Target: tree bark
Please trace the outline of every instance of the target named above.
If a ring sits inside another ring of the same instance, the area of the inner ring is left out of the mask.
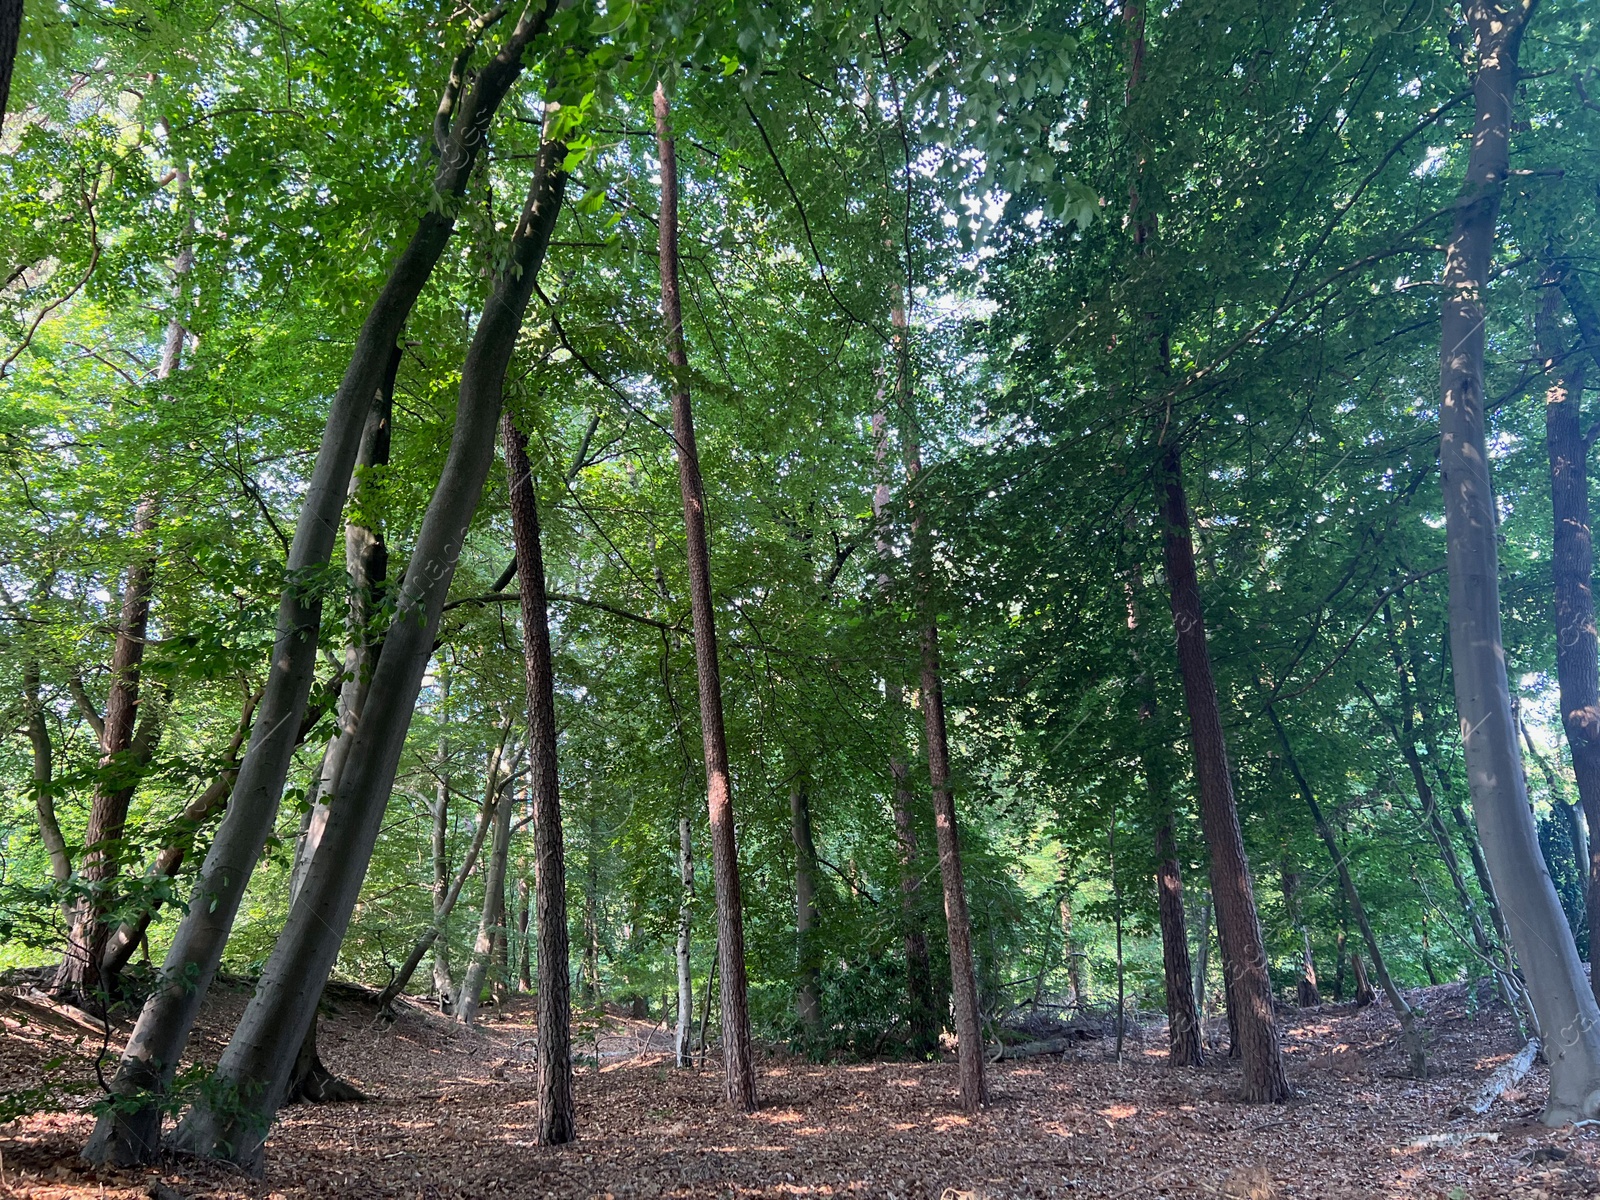
[[[14,70],[14,65],[20,38],[20,28],[23,11],[23,0],[0,0],[0,128],[3,128],[5,114],[8,110],[10,88]]]
[[[1554,309],[1556,294],[1553,290],[1538,322],[1538,351],[1547,371],[1559,371],[1546,392],[1545,414],[1554,528],[1552,565],[1559,702],[1582,809],[1591,835],[1577,860],[1584,879],[1590,964],[1600,963],[1600,840],[1593,835],[1600,832],[1600,677],[1593,592],[1593,548],[1587,480],[1587,447],[1581,421],[1586,365],[1582,356],[1568,360]],[[1558,263],[1550,274],[1573,295],[1572,308],[1580,313],[1589,306],[1581,283],[1565,263]],[[1596,354],[1600,352],[1600,329],[1586,331],[1580,318],[1580,332]],[[1593,994],[1600,1000],[1600,970],[1591,970],[1590,983]]]
[[[523,994],[530,994],[534,991],[532,977],[533,958],[530,937],[533,901],[531,880],[528,862],[525,855],[519,859],[519,877],[517,881],[517,922],[518,939],[516,959],[517,990]]]
[[[1169,1025],[1169,1064],[1174,1067],[1199,1066],[1204,1062],[1203,1041],[1195,1001],[1184,908],[1182,875],[1171,817],[1163,816],[1157,828],[1155,842],[1157,863],[1158,915],[1162,939],[1163,963]]]
[[[183,1153],[224,1158],[251,1169],[259,1168],[265,1137],[281,1102],[294,1054],[313,1015],[317,994],[334,960],[360,890],[382,820],[451,579],[493,459],[506,375],[524,314],[556,220],[566,181],[564,144],[546,143],[541,149],[532,187],[512,238],[508,264],[496,278],[463,366],[455,428],[445,466],[423,521],[371,685],[368,702],[333,800],[324,843],[328,850],[315,856],[253,997],[218,1064],[211,1086],[178,1127],[174,1142]]]
[[[1375,1003],[1377,994],[1371,984],[1359,951],[1353,950],[1349,953],[1354,979],[1354,1003],[1357,1008],[1363,1008]]]
[[[1544,1117],[1552,1125],[1600,1116],[1600,1009],[1588,984],[1540,850],[1523,778],[1511,708],[1500,622],[1496,510],[1486,446],[1484,370],[1488,290],[1501,199],[1506,179],[1520,45],[1533,0],[1508,10],[1491,0],[1465,0],[1461,7],[1476,46],[1476,123],[1467,171],[1446,250],[1441,307],[1441,416],[1440,471],[1445,503],[1451,657],[1472,802],[1489,867],[1498,890],[1551,1065],[1550,1094]]]
[[[553,663],[549,635],[546,583],[535,486],[526,452],[526,442],[509,414],[503,421],[502,437],[506,454],[514,541],[519,567],[534,836],[536,925],[538,952],[536,1079],[538,1127],[535,1135],[541,1145],[565,1144],[576,1139],[570,1048],[569,942],[564,849],[559,787]]]
[[[937,1053],[940,1023],[936,1009],[926,933],[920,901],[921,876],[918,867],[918,840],[914,819],[915,794],[911,785],[904,737],[905,689],[898,675],[885,676],[885,709],[891,729],[889,765],[899,877],[900,907],[907,982],[909,1045],[913,1054],[925,1058]],[[871,419],[879,478],[873,489],[873,514],[876,525],[876,547],[881,568],[877,580],[878,592],[887,601],[893,598],[889,525],[891,490],[887,477],[888,421],[885,414],[877,411]],[[894,319],[897,326],[905,326],[904,308],[896,305]]]
[[[162,967],[161,982],[148,999],[123,1054],[111,1091],[121,1102],[100,1118],[83,1154],[91,1163],[128,1165],[155,1160],[162,1118],[159,1099],[169,1086],[226,943],[249,877],[275,824],[279,801],[315,671],[322,590],[307,583],[328,563],[366,417],[401,330],[452,233],[457,199],[463,194],[493,115],[521,70],[524,49],[544,29],[555,0],[534,0],[490,62],[478,73],[465,100],[457,107],[462,61],[445,92],[440,115],[446,130],[433,188],[441,203],[419,216],[417,227],[368,313],[333,401],[289,553],[268,676],[249,746],[224,817]],[[480,21],[469,41],[469,50],[485,24]]]
[[[432,843],[433,879],[432,898],[433,918],[429,940],[433,948],[432,974],[433,986],[442,1013],[450,1015],[453,1011],[455,988],[450,967],[449,944],[443,932],[452,905],[446,903],[451,891],[448,854],[450,782],[448,735],[441,730],[437,759],[438,775],[432,816]],[[441,725],[448,730],[450,674],[442,671],[440,686]]]
[[[1202,1023],[1207,1015],[1206,992],[1208,981],[1212,907],[1210,893],[1206,890],[1201,897],[1201,917],[1195,959],[1195,990],[1197,1015]],[[1202,1045],[1203,1041],[1203,1028],[1202,1024]]]
[[[53,745],[44,709],[40,699],[40,670],[37,662],[29,662],[24,667],[23,694],[28,736],[32,753],[31,790],[40,831],[40,838],[49,858],[53,879],[58,886],[66,884],[70,878],[72,869],[69,851],[57,819],[53,779]]]
[[[1243,1098],[1248,1102],[1278,1102],[1290,1097],[1274,1021],[1271,985],[1246,853],[1236,806],[1207,643],[1179,450],[1169,445],[1164,460],[1163,516],[1166,568],[1177,641],[1177,653],[1188,713],[1203,828],[1211,857],[1211,881],[1225,975],[1231,994],[1237,1042],[1243,1062]]]
[[[662,185],[659,237],[662,302],[671,379],[671,409],[685,519],[688,566],[706,773],[722,984],[720,989],[726,1101],[736,1110],[750,1112],[757,1108],[748,1008],[741,891],[714,619],[704,493],[695,440],[679,289],[678,248],[678,191],[674,141],[670,130],[669,105],[664,86],[659,82],[653,97]]]
[[[796,992],[796,1008],[802,1029],[810,1037],[817,1037],[821,1027],[819,980],[815,931],[817,921],[816,888],[817,855],[812,831],[808,780],[798,772],[790,784],[791,835],[795,848],[796,950],[798,986]]]

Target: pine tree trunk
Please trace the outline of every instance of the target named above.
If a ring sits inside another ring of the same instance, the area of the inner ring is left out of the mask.
[[[1600,677],[1593,592],[1593,548],[1587,480],[1587,447],[1581,409],[1586,373],[1583,358],[1568,360],[1554,310],[1554,291],[1538,322],[1539,355],[1549,370],[1563,370],[1546,391],[1545,415],[1554,526],[1552,569],[1555,601],[1556,663],[1562,721],[1571,754],[1579,798],[1590,833],[1586,848],[1574,838],[1574,848],[1585,885],[1589,963],[1600,963],[1600,837],[1600,708]],[[1568,294],[1569,304],[1579,319],[1579,331],[1593,352],[1599,354],[1600,320],[1595,320],[1581,281],[1566,263],[1558,263],[1550,273]],[[1591,991],[1600,1000],[1600,968],[1590,970]]]
[[[796,972],[797,976],[796,1007],[801,1026],[808,1036],[815,1038],[821,1029],[817,953],[815,945],[817,856],[812,831],[808,783],[803,774],[797,774],[790,785],[791,833],[795,848],[796,943]]]
[[[657,84],[654,101],[662,190],[659,227],[662,304],[671,369],[671,408],[685,518],[688,567],[706,772],[722,984],[720,989],[726,1101],[738,1111],[755,1111],[757,1103],[749,1021],[741,891],[715,629],[704,493],[695,440],[679,288],[678,251],[678,191],[674,140],[670,131],[668,98],[662,84]]]
[[[1162,941],[1164,974],[1169,1024],[1169,1064],[1174,1067],[1199,1066],[1204,1062],[1203,1043],[1195,1001],[1184,908],[1182,875],[1171,818],[1167,815],[1157,827],[1155,842],[1157,863],[1158,915]]]
[[[569,934],[566,901],[565,859],[559,787],[553,663],[550,643],[546,586],[536,489],[526,451],[527,442],[508,413],[501,430],[508,471],[508,487],[519,578],[528,720],[534,851],[535,928],[538,940],[536,1081],[537,1119],[536,1140],[543,1146],[563,1144],[576,1140],[570,1046]]]
[[[161,985],[152,993],[125,1048],[111,1091],[122,1101],[99,1119],[83,1155],[93,1163],[133,1164],[155,1160],[162,1116],[159,1099],[169,1086],[221,957],[252,871],[275,824],[279,802],[315,672],[321,613],[320,589],[303,587],[303,579],[322,570],[329,559],[366,417],[399,335],[454,229],[453,198],[463,194],[491,119],[522,68],[523,50],[543,30],[556,4],[528,8],[492,60],[479,71],[465,100],[456,108],[454,91],[446,91],[455,120],[444,141],[433,190],[444,202],[425,210],[365,320],[333,402],[289,551],[268,676],[248,749],[227,808],[161,970]]]
[[[1243,1062],[1243,1098],[1248,1102],[1275,1102],[1287,1099],[1291,1093],[1284,1071],[1273,1015],[1272,991],[1253,889],[1236,806],[1205,630],[1179,452],[1175,446],[1166,450],[1163,505],[1166,561],[1180,670],[1188,712],[1203,828],[1211,857],[1211,881],[1225,976],[1231,993],[1237,1043]]]
[[[1500,620],[1496,510],[1486,449],[1484,367],[1488,292],[1500,202],[1506,179],[1520,44],[1530,8],[1502,9],[1492,0],[1465,0],[1462,7],[1476,44],[1475,133],[1445,259],[1441,307],[1441,477],[1445,502],[1451,658],[1472,802],[1485,853],[1505,911],[1513,949],[1523,969],[1552,1070],[1545,1119],[1554,1124],[1600,1116],[1600,1009],[1586,979],[1540,849],[1523,779],[1511,709]]]
[[[212,1092],[195,1104],[174,1135],[180,1151],[259,1167],[265,1138],[282,1099],[295,1052],[313,1016],[317,994],[335,957],[355,904],[378,835],[455,566],[493,460],[507,369],[564,192],[566,147],[549,142],[542,147],[532,187],[512,239],[508,264],[496,279],[463,366],[455,429],[443,472],[421,526],[370,690],[367,706],[332,804],[322,852],[314,857],[304,885],[262,973],[261,981],[215,1070]]]
[[[679,820],[679,863],[680,897],[678,930],[675,951],[678,993],[678,1006],[674,1045],[675,1066],[683,1068],[692,1066],[691,1049],[693,1029],[693,986],[691,968],[691,930],[694,878],[691,827],[690,819],[685,816]]]
[[[1197,945],[1194,988],[1196,999],[1197,1016],[1203,1024],[1207,1013],[1206,992],[1207,994],[1211,935],[1212,904],[1209,891],[1204,891],[1201,897],[1201,917]]]

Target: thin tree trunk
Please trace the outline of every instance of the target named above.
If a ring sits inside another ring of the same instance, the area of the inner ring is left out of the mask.
[[[1370,955],[1380,983],[1402,1027],[1402,1038],[1408,1052],[1410,1072],[1413,1078],[1425,1079],[1427,1067],[1423,1036],[1415,1014],[1394,983],[1372,926],[1356,888],[1346,860],[1294,753],[1285,728],[1272,705],[1267,704],[1265,711],[1273,727],[1289,770],[1312,818],[1315,830],[1328,852],[1336,870],[1349,913],[1354,917]]]
[[[463,194],[493,115],[522,68],[523,50],[545,27],[555,0],[533,1],[491,61],[478,72],[464,101],[457,105],[468,56],[488,21],[477,22],[446,89],[435,126],[443,131],[433,192],[443,201],[426,209],[368,313],[333,402],[289,552],[268,675],[252,737],[227,810],[162,967],[161,982],[148,999],[123,1054],[111,1091],[122,1102],[107,1108],[83,1152],[89,1162],[125,1165],[153,1161],[158,1151],[162,1095],[167,1091],[221,957],[250,875],[275,824],[280,799],[315,670],[321,612],[321,589],[304,587],[302,581],[327,565],[368,411],[407,318],[454,230],[454,198]],[[434,561],[435,566],[456,561],[453,552]]]
[[[505,931],[505,882],[514,805],[511,794],[515,778],[515,773],[506,773],[504,764],[497,757],[490,765],[490,776],[502,778],[495,805],[494,833],[484,875],[484,894],[478,930],[471,957],[457,998],[455,1016],[460,1023],[470,1026],[475,1024],[484,986],[489,974],[496,935]]]
[[[691,824],[688,816],[679,819],[679,861],[680,897],[678,931],[675,953],[677,973],[678,1005],[675,1035],[675,1066],[682,1068],[692,1066],[691,1053],[693,1010],[693,988],[691,968],[691,927],[694,881]]]
[[[1167,815],[1158,824],[1155,841],[1157,863],[1158,915],[1162,939],[1163,963],[1169,1025],[1169,1064],[1175,1067],[1203,1065],[1204,1056],[1199,1017],[1196,1009],[1184,907],[1182,874],[1171,817]]]
[[[37,662],[29,662],[24,666],[23,694],[32,759],[31,788],[40,831],[40,839],[48,855],[54,880],[57,885],[65,885],[70,878],[72,869],[69,851],[57,819],[53,778],[53,746],[44,709],[40,699],[40,670]]]
[[[535,486],[523,437],[509,413],[502,422],[514,543],[519,567],[533,823],[537,956],[536,1058],[537,1140],[541,1145],[565,1144],[576,1139],[570,1045],[570,968],[565,863],[559,784],[553,662],[550,643],[545,572]]]
[[[491,788],[482,806],[473,839],[442,901],[435,910],[432,922],[419,938],[392,981],[380,992],[375,1005],[380,1013],[388,1010],[396,997],[402,994],[422,960],[441,937],[444,928],[480,855],[488,833],[494,823],[497,793]],[[455,994],[452,990],[443,996],[450,1001],[443,1009],[448,1013],[453,1007]]]
[[[1377,994],[1371,984],[1359,951],[1350,950],[1350,959],[1354,980],[1354,1003],[1357,1008],[1363,1008],[1375,1003]]]
[[[720,990],[726,1101],[738,1111],[755,1111],[757,1101],[749,1022],[741,892],[711,586],[704,493],[695,440],[679,290],[678,247],[678,190],[675,153],[665,86],[658,82],[654,102],[662,187],[659,233],[662,306],[671,371],[671,409],[685,519],[688,568],[706,771],[722,984]]]
[[[919,897],[921,879],[918,867],[918,841],[913,812],[915,800],[904,743],[905,689],[898,677],[885,677],[885,710],[892,730],[889,763],[899,876],[900,907],[906,967],[910,1050],[921,1058],[937,1052],[940,1023],[936,1010],[926,934]],[[880,411],[871,417],[879,479],[873,490],[873,512],[876,529],[876,547],[881,568],[877,578],[878,593],[887,601],[892,599],[893,581],[889,569],[891,554],[889,527],[890,486],[887,480],[888,420]],[[905,320],[903,307],[895,306],[895,324],[903,328]]]
[[[527,860],[525,854],[519,861],[519,877],[517,883],[517,926],[518,936],[517,959],[517,990],[523,994],[533,993],[532,970],[533,960],[530,937],[532,909],[532,891]]]
[[[463,366],[455,428],[445,466],[420,530],[372,682],[367,706],[333,801],[324,842],[328,850],[315,856],[300,894],[268,960],[259,985],[215,1071],[214,1086],[192,1109],[176,1131],[175,1143],[185,1153],[226,1159],[251,1168],[260,1165],[265,1138],[281,1101],[294,1054],[314,1013],[316,994],[337,954],[375,845],[464,535],[470,526],[493,460],[507,370],[565,188],[565,146],[547,142],[541,149],[532,187],[513,236],[508,262],[496,279]]]
[[[448,938],[443,935],[450,908],[446,901],[451,891],[448,851],[450,785],[448,729],[449,715],[448,703],[451,677],[447,671],[441,676],[440,703],[442,728],[437,755],[437,778],[434,804],[432,810],[432,856],[433,870],[431,943],[433,947],[432,975],[433,985],[441,1013],[451,1015],[454,1004],[455,987],[451,971]]]
[[[1450,638],[1454,683],[1475,816],[1540,1028],[1545,1032],[1552,1077],[1545,1119],[1553,1125],[1600,1116],[1600,1008],[1589,986],[1540,850],[1523,779],[1511,709],[1500,620],[1496,510],[1486,449],[1484,371],[1488,291],[1499,209],[1506,178],[1520,46],[1532,0],[1507,11],[1492,0],[1465,0],[1461,7],[1476,44],[1475,133],[1445,259],[1441,307],[1441,477],[1445,502]]]
[[[1301,929],[1303,946],[1301,978],[1297,987],[1297,998],[1301,1008],[1320,1006],[1323,1002],[1319,989],[1309,929],[1302,924]]]
[[[10,88],[20,36],[20,28],[23,11],[23,0],[0,0],[0,128],[3,128],[4,116],[8,110]]]
[[[1188,712],[1203,827],[1211,857],[1211,879],[1226,981],[1230,986],[1237,1041],[1243,1062],[1243,1098],[1248,1102],[1278,1102],[1290,1097],[1273,1016],[1272,992],[1251,878],[1236,806],[1205,630],[1179,450],[1171,445],[1165,454],[1163,506],[1165,553],[1180,670]]]
[[[595,797],[591,793],[588,797],[586,821],[583,923],[584,927],[583,992],[586,1006],[592,1009],[599,1007],[602,1001],[599,964],[600,949],[598,907],[599,897],[598,856],[596,844],[599,836]]]
[[[947,725],[944,711],[937,617],[934,610],[932,533],[918,492],[923,485],[920,439],[913,393],[911,350],[905,309],[897,307],[895,342],[897,377],[896,391],[909,508],[914,605],[920,626],[920,693],[947,930],[962,1107],[969,1114],[976,1114],[988,1101],[978,997],[957,820],[951,784]]]
[[[1197,948],[1194,987],[1198,1019],[1203,1023],[1207,1012],[1206,994],[1208,983],[1212,908],[1210,892],[1206,890],[1201,897],[1201,917]]]
[[[1088,1000],[1088,992],[1084,969],[1085,957],[1074,934],[1074,916],[1070,891],[1062,899],[1060,905],[1063,945],[1063,952],[1067,962],[1068,982],[1072,1006],[1081,1012]]]
[[[791,833],[795,848],[795,872],[797,976],[796,1009],[802,1028],[809,1037],[816,1037],[821,1027],[818,968],[815,943],[815,929],[817,921],[816,892],[817,855],[812,832],[808,782],[803,773],[797,773],[790,786]]]
[[[1552,566],[1559,702],[1582,809],[1590,832],[1587,846],[1573,845],[1585,887],[1591,991],[1600,1000],[1600,994],[1600,910],[1600,782],[1600,676],[1593,591],[1593,551],[1587,479],[1587,445],[1582,426],[1582,399],[1586,374],[1584,357],[1568,360],[1554,309],[1556,294],[1553,290],[1538,322],[1538,352],[1548,371],[1564,366],[1546,392],[1545,414],[1554,526]],[[1567,264],[1560,263],[1550,272],[1567,293],[1574,313],[1592,315],[1582,283]],[[1600,328],[1587,330],[1580,314],[1579,331],[1594,353],[1600,353],[1592,338],[1600,338]]]

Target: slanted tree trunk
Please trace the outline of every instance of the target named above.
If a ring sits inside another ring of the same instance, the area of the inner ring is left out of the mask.
[[[1286,730],[1270,702],[1265,709],[1284,755],[1285,762],[1307,807],[1317,834],[1327,850],[1335,868],[1350,915],[1355,919],[1371,958],[1380,983],[1402,1027],[1402,1038],[1408,1053],[1410,1073],[1414,1079],[1426,1078],[1426,1059],[1422,1032],[1415,1014],[1394,982],[1356,887],[1346,859],[1294,754]]]
[[[23,695],[29,741],[32,752],[31,790],[40,831],[40,839],[48,855],[54,880],[57,885],[65,885],[70,878],[72,869],[69,851],[57,819],[53,778],[53,745],[44,708],[40,699],[40,670],[37,662],[29,662],[24,666]]]
[[[282,1100],[293,1058],[314,1014],[316,994],[338,952],[375,845],[456,562],[493,462],[507,368],[563,196],[565,145],[544,144],[527,201],[514,231],[506,266],[497,275],[463,365],[455,427],[446,463],[421,526],[373,679],[366,708],[330,808],[323,853],[316,855],[263,972],[260,984],[219,1061],[211,1086],[177,1128],[174,1144],[183,1152],[258,1168],[267,1132]]]
[[[1553,290],[1538,322],[1539,354],[1549,372],[1559,370],[1546,392],[1545,414],[1554,527],[1552,564],[1557,673],[1562,721],[1571,754],[1579,798],[1590,833],[1586,848],[1573,844],[1584,880],[1590,964],[1600,964],[1600,801],[1600,680],[1593,587],[1593,548],[1587,480],[1587,445],[1580,412],[1587,368],[1584,356],[1568,359],[1554,308],[1557,293]],[[1549,273],[1568,295],[1569,305],[1579,319],[1579,331],[1592,353],[1600,354],[1600,321],[1595,318],[1580,278],[1564,263],[1557,263]],[[1589,986],[1600,1000],[1600,969],[1591,969]]]
[[[446,88],[434,129],[440,157],[433,188],[441,202],[426,208],[367,315],[331,407],[288,557],[268,676],[250,742],[226,812],[163,965],[160,985],[152,992],[125,1047],[111,1091],[121,1102],[107,1108],[83,1152],[89,1162],[127,1165],[155,1160],[161,1120],[160,1097],[169,1087],[210,982],[218,966],[247,883],[272,829],[315,671],[322,590],[303,583],[328,563],[366,417],[402,328],[454,229],[455,198],[463,194],[493,115],[522,68],[523,53],[554,12],[555,0],[533,0],[494,57],[478,72],[460,105],[468,57],[485,27],[502,9],[475,24]],[[454,552],[436,561],[455,563]]]
[[[1364,1008],[1376,1002],[1377,994],[1371,984],[1359,951],[1352,949],[1349,954],[1354,980],[1354,1005],[1358,1008]]]
[[[23,6],[23,0],[0,0],[0,128],[3,128],[4,116],[8,109],[10,88],[19,41]]]
[[[937,1052],[940,1023],[935,1005],[931,967],[920,899],[921,876],[918,867],[918,841],[913,812],[915,795],[911,786],[903,733],[906,692],[897,675],[885,677],[885,709],[893,732],[888,761],[899,872],[900,907],[906,965],[909,1041],[911,1052],[924,1058]],[[876,526],[876,547],[881,568],[877,578],[878,591],[887,600],[892,599],[893,581],[890,571],[889,509],[892,490],[887,480],[888,424],[886,415],[880,411],[871,417],[879,479],[873,491],[873,513]],[[896,307],[896,325],[905,325],[903,309]]]
[[[509,413],[502,424],[514,542],[517,555],[524,655],[534,852],[534,893],[537,952],[536,1140],[546,1147],[576,1140],[570,1045],[569,941],[564,848],[559,787],[553,662],[550,643],[545,572],[535,486],[526,450],[527,443]]]
[[[1165,554],[1180,671],[1186,700],[1204,833],[1211,857],[1211,879],[1225,978],[1229,985],[1236,1040],[1243,1062],[1243,1098],[1248,1102],[1278,1102],[1290,1097],[1273,1016],[1272,992],[1253,888],[1236,806],[1207,643],[1179,450],[1174,444],[1165,453],[1163,501]]]
[[[1523,779],[1512,714],[1500,620],[1496,510],[1486,447],[1484,369],[1488,292],[1500,202],[1506,179],[1520,45],[1532,1],[1505,9],[1493,0],[1463,0],[1462,11],[1474,39],[1476,122],[1466,177],[1447,244],[1441,297],[1441,477],[1445,502],[1450,640],[1454,684],[1474,813],[1510,931],[1511,945],[1522,967],[1552,1069],[1545,1119],[1553,1124],[1600,1116],[1600,1009],[1589,986],[1540,850]]]
[[[505,882],[514,806],[511,793],[516,775],[505,773],[505,765],[499,761],[490,761],[490,777],[503,777],[495,804],[494,833],[484,875],[484,894],[478,930],[470,960],[456,1001],[455,1015],[460,1024],[475,1025],[484,986],[490,972],[496,936],[505,930]]]
[[[687,555],[707,784],[714,880],[718,915],[718,950],[722,979],[720,990],[726,1101],[738,1111],[755,1111],[757,1103],[749,1021],[740,880],[716,641],[704,494],[695,440],[679,289],[678,248],[678,192],[675,152],[665,86],[658,81],[654,103],[662,186],[659,238],[662,299],[669,362],[673,373],[670,387],[673,430],[685,516]]]
[[[803,773],[797,773],[790,784],[791,833],[795,848],[795,872],[797,973],[796,1008],[802,1028],[809,1037],[816,1037],[821,1027],[818,966],[815,947],[817,868],[817,856],[812,831],[808,782]]]
[[[1323,1002],[1319,989],[1309,929],[1302,924],[1301,929],[1303,947],[1301,977],[1297,984],[1297,1001],[1300,1007],[1304,1008],[1320,1006]]]

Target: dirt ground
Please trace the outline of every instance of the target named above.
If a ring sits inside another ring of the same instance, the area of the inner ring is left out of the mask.
[[[26,1116],[0,1127],[0,1196],[29,1198],[320,1197],[850,1197],[987,1200],[1027,1197],[1221,1197],[1243,1200],[1375,1197],[1590,1197],[1600,1195],[1600,1130],[1550,1131],[1537,1124],[1546,1082],[1539,1067],[1481,1118],[1452,1116],[1461,1100],[1520,1042],[1504,1008],[1470,1006],[1464,986],[1416,992],[1432,1037],[1430,1081],[1406,1080],[1389,1010],[1327,1006],[1284,1015],[1284,1045],[1297,1099],[1277,1108],[1236,1104],[1237,1072],[1223,1058],[1196,1072],[1167,1069],[1158,1025],[1139,1031],[1119,1064],[1109,1041],[1088,1041],[1067,1055],[991,1064],[992,1106],[975,1120],[959,1115],[954,1064],[815,1064],[774,1053],[759,1062],[760,1112],[736,1116],[721,1106],[718,1064],[691,1072],[671,1069],[663,1025],[608,1018],[595,1062],[593,1023],[578,1028],[575,1051],[585,1059],[576,1083],[580,1142],[546,1150],[533,1142],[532,1005],[516,1000],[473,1031],[412,1007],[390,1026],[374,1027],[370,1006],[348,999],[324,1017],[319,1046],[330,1067],[374,1096],[370,1104],[287,1108],[272,1136],[263,1180],[180,1162],[138,1172],[88,1171],[74,1157],[93,1121],[82,1109]],[[93,1062],[105,1031],[34,998],[0,998],[0,1093],[73,1085],[87,1105],[96,1095]],[[209,1008],[195,1054],[213,1061],[246,997],[235,991],[218,996]],[[1483,1135],[1453,1147],[1416,1149],[1413,1140],[1436,1132]]]

